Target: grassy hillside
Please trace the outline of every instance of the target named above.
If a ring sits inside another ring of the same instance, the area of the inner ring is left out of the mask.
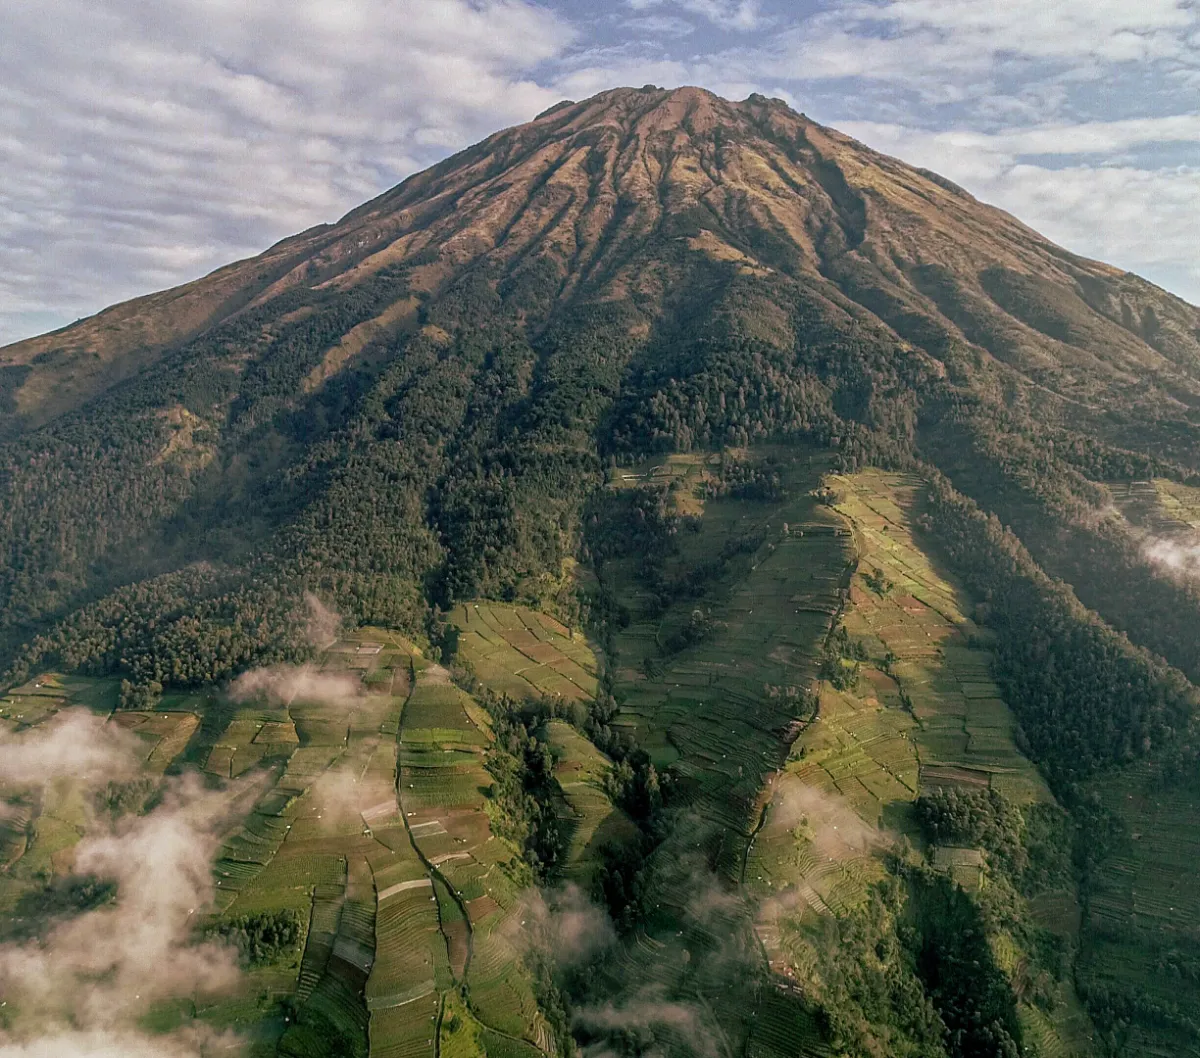
[[[918,475],[872,470],[837,475],[820,449],[766,446],[699,457],[681,454],[617,470],[597,500],[587,542],[596,577],[584,595],[596,640],[530,607],[470,601],[452,613],[457,674],[474,696],[400,634],[365,628],[322,649],[301,683],[262,682],[251,696],[210,688],[165,695],[153,710],[119,709],[117,682],[41,673],[2,702],[10,737],[53,724],[60,711],[78,703],[137,739],[139,784],[116,811],[154,812],[152,792],[163,776],[193,766],[220,781],[258,784],[214,849],[213,906],[198,928],[230,938],[281,936],[242,966],[238,993],[158,1002],[142,1024],[167,1034],[196,1023],[236,1030],[257,1055],[558,1053],[568,1034],[591,1046],[629,1025],[666,1052],[694,1053],[698,1034],[716,1034],[718,1051],[756,1054],[971,1053],[997,1032],[1029,1055],[1189,1052],[1187,832],[1198,808],[1185,787],[1164,786],[1154,761],[1109,772],[1062,808],[1021,742],[1020,723],[995,676],[1001,644],[927,528],[929,487]],[[71,850],[94,826],[85,794],[62,779],[42,790],[8,788],[1,898],[12,930],[22,914],[51,922],[52,895],[76,884]],[[560,915],[611,916],[612,936],[577,964],[540,946]],[[539,881],[555,907],[555,885],[576,884],[586,907],[528,924]],[[634,1013],[643,994],[674,1014]],[[1071,842],[1096,854],[1072,862]]]
[[[182,1004],[173,1001],[152,1011],[148,1023],[157,1031],[177,1031],[191,1020],[233,1029],[253,1043],[254,1053],[287,1055],[436,1053],[439,1033],[464,1035],[463,1025],[474,1026],[473,1048],[458,1039],[459,1050],[473,1055],[527,1053],[553,1048],[553,1038],[538,1010],[511,921],[532,878],[516,847],[492,834],[486,807],[491,780],[482,761],[491,736],[485,712],[407,641],[390,633],[367,629],[328,646],[296,694],[282,701],[274,689],[241,705],[215,690],[163,703],[153,711],[115,711],[117,688],[111,683],[43,674],[5,699],[5,721],[15,733],[53,728],[56,714],[80,704],[137,737],[141,759],[136,787],[141,798],[122,808],[153,813],[153,791],[165,770],[191,764],[214,778],[252,783],[253,796],[221,839],[212,868],[213,905],[200,929],[257,929],[266,921],[297,922],[296,938],[271,956],[243,967],[236,995]],[[41,791],[11,785],[3,793],[25,808],[5,818],[6,869],[0,884],[0,900],[10,929],[74,880],[71,848],[97,826],[90,803],[99,795],[65,778]],[[453,1027],[441,1016],[447,1004],[459,1012]]]

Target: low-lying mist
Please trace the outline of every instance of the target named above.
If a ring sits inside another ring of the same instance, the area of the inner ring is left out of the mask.
[[[325,672],[311,665],[281,665],[247,671],[235,679],[230,686],[230,696],[234,701],[243,702],[264,698],[272,705],[289,705],[295,702],[317,702],[337,705],[349,703],[362,696],[363,690],[360,680],[348,674]]]
[[[212,864],[224,833],[257,792],[257,786],[246,782],[214,788],[194,772],[165,779],[152,811],[113,819],[97,812],[88,822],[86,833],[74,850],[74,874],[117,885],[115,897],[101,905],[48,923],[32,938],[0,945],[0,991],[5,1003],[0,1049],[1,1058],[198,1058],[216,1046],[228,1054],[237,1042],[197,1025],[168,1035],[148,1035],[137,1022],[160,1001],[220,993],[235,987],[240,976],[234,948],[201,938],[195,927],[214,900]],[[138,773],[141,743],[131,734],[84,711],[70,711],[4,742],[0,750],[0,777],[7,783],[36,784],[70,776],[91,792]]]

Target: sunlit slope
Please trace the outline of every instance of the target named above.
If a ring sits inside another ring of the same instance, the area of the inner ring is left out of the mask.
[[[818,452],[767,449],[720,456],[675,455],[614,471],[591,541],[602,593],[613,610],[609,664],[614,667],[613,692],[620,707],[612,725],[635,739],[669,778],[673,828],[655,849],[646,868],[645,926],[605,964],[603,979],[623,1003],[644,992],[678,1002],[704,1033],[718,1032],[717,1050],[761,1055],[826,1053],[821,1033],[806,1003],[778,992],[752,929],[755,902],[740,891],[740,880],[762,788],[786,756],[789,744],[812,711],[810,688],[848,571],[850,534],[814,494],[825,466]],[[754,465],[765,455],[778,460],[767,499],[732,496],[726,464]],[[661,1029],[672,1047],[697,1046],[682,1025],[677,1034]],[[632,526],[632,548],[620,543]]]
[[[329,227],[313,230],[203,281],[13,348],[0,368],[10,407],[0,470],[0,655],[14,684],[50,667],[121,673],[143,688],[215,683],[250,665],[297,659],[306,592],[316,592],[357,623],[399,628],[419,638],[429,618],[481,597],[571,615],[587,506],[610,468],[655,453],[713,451],[770,441],[826,446],[842,466],[935,464],[1012,525],[1021,502],[1039,503],[1052,532],[1075,520],[1092,526],[1106,499],[1094,481],[1153,474],[1185,480],[1200,464],[1194,441],[1200,390],[1197,310],[1135,278],[1071,255],[940,178],[879,154],[761,95],[732,103],[699,89],[613,89],[502,132],[412,178]],[[1195,634],[1176,628],[1171,651],[1154,637],[1156,611],[1178,609],[1172,597],[1136,622],[1105,616],[1183,668]],[[561,674],[589,694],[584,674]]]
[[[552,616],[526,607],[514,607],[483,601],[461,603],[448,615],[458,633],[455,645],[456,654],[482,683],[493,691],[519,698],[541,695],[577,701],[595,696],[599,664],[581,629],[568,628]]]
[[[602,567],[602,576],[629,614],[628,624],[616,633],[617,685],[622,707],[617,722],[631,729],[660,766],[671,766],[699,811],[722,830],[722,859],[735,878],[762,782],[776,767],[810,708],[805,693],[818,668],[821,644],[838,609],[851,557],[849,534],[840,521],[810,493],[820,485],[823,456],[804,448],[778,453],[786,495],[776,500],[701,499],[717,462],[711,457],[679,456],[619,473],[614,489],[662,486],[681,517],[697,519],[671,536],[679,550],[663,562],[664,577],[696,585],[680,591],[681,598],[663,610],[641,569],[644,554],[616,557]]]
[[[841,625],[848,637],[827,655],[826,675],[838,677],[822,683],[820,712],[798,737],[788,762],[773,782],[746,869],[746,883],[763,901],[757,928],[776,971],[820,994],[835,988],[837,970],[828,953],[828,919],[852,921],[870,913],[870,891],[889,876],[888,857],[926,849],[913,809],[914,799],[934,787],[997,790],[1026,813],[1052,809],[1053,799],[1036,770],[1014,743],[1016,722],[989,674],[988,634],[968,616],[974,606],[930,552],[928,539],[913,535],[924,483],[913,477],[868,471],[826,478],[827,498],[853,531],[857,563]],[[1061,969],[1055,978],[1022,948],[1039,928],[1073,946],[1078,923],[1076,895],[1068,874],[1016,900],[1011,925],[995,928],[990,940],[998,964],[1023,1002],[1019,1010],[1030,1044],[1046,1055],[1086,1052],[1090,1027]],[[932,865],[986,902],[989,879],[985,849],[946,846],[927,849]],[[1031,1002],[1035,980],[1049,998]]]
[[[301,289],[345,294],[384,268],[409,268],[427,293],[445,288],[480,264],[520,287],[546,286],[537,297],[565,303],[598,287],[616,293],[644,281],[646,266],[636,252],[672,225],[691,253],[724,262],[748,276],[795,273],[855,314],[874,316],[933,358],[953,357],[954,347],[975,346],[1031,385],[1079,406],[1108,399],[1134,379],[1174,398],[1196,391],[1200,347],[1195,309],[1134,277],[1064,252],[999,210],[981,203],[946,180],[892,159],[759,95],[731,103],[695,87],[667,91],[615,89],[506,130],[408,180],[334,224],[313,229],[195,283],[108,309],[96,317],[5,349],[9,411],[35,423],[69,408],[226,321],[251,318],[246,311]],[[331,336],[317,380],[338,371],[376,337],[404,324],[403,295]]]
[[[408,830],[433,882],[441,919],[451,940],[451,979],[466,987],[470,1012],[487,1030],[506,1038],[518,1053],[551,1046],[548,1031],[533,995],[531,982],[522,965],[517,921],[522,890],[533,881],[516,848],[493,833],[484,798],[492,780],[483,767],[483,751],[490,741],[485,712],[464,692],[452,684],[444,668],[416,661],[417,683],[405,705],[400,732],[399,800]]]

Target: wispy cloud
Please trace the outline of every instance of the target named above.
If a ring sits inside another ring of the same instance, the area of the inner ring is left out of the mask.
[[[17,733],[0,731],[0,783],[17,786],[39,786],[64,777],[88,785],[96,785],[132,777],[138,769],[140,742],[132,733],[83,708],[62,711],[45,723]]]
[[[701,18],[720,28],[745,32],[760,28],[764,21],[760,0],[626,0],[627,5],[635,11],[644,11],[656,9],[675,9]]]
[[[0,53],[0,168],[0,342],[5,338],[5,316],[34,312],[74,313],[190,278],[317,222],[329,221],[433,159],[504,125],[523,120],[555,100],[531,75],[538,64],[557,55],[571,39],[571,27],[546,9],[525,0],[424,0],[420,3],[360,0],[332,6],[312,0],[262,0],[251,5],[212,0],[115,1],[100,5],[79,0],[7,4]]]
[[[116,899],[79,914],[43,924],[43,933],[33,940],[0,944],[0,991],[9,1006],[0,1028],[0,1055],[4,1058],[195,1058],[212,1050],[228,1051],[233,1041],[200,1025],[176,1033],[148,1035],[139,1022],[160,1000],[216,994],[232,987],[239,979],[236,950],[198,937],[195,926],[214,898],[211,864],[223,831],[256,789],[247,783],[214,790],[193,773],[167,780],[152,812],[111,822],[97,820],[73,852],[74,872],[116,883]],[[81,763],[79,739],[83,729],[76,714],[30,733],[17,744],[5,744],[4,759],[18,757],[27,765],[46,748],[64,749],[67,760],[85,766],[78,778],[93,787],[106,778],[125,775],[138,764],[134,746],[101,731],[92,732],[102,749]],[[6,770],[4,778],[22,782],[21,768]]]
[[[960,128],[936,131],[885,123],[845,122],[842,130],[874,147],[950,177],[984,200],[1004,208],[1051,239],[1068,248],[1113,263],[1122,263],[1200,304],[1200,264],[1193,251],[1200,233],[1200,164],[1153,167],[1104,162],[1106,157],[1148,145],[1171,143],[1200,144],[1200,115],[1180,115],[1141,121],[1089,122],[1076,125],[1037,125],[985,133]],[[1063,165],[1059,159],[1070,155],[1085,156]]]
[[[933,76],[944,80],[948,71],[980,72],[1017,59],[1062,63],[1122,63],[1171,60],[1194,65],[1197,61],[1188,39],[1200,24],[1200,16],[1189,0],[1146,0],[1135,5],[1118,0],[1062,0],[1052,3],[1030,0],[995,3],[990,0],[883,0],[879,2],[841,4],[816,17],[781,42],[778,67],[796,76],[854,76],[877,79]]]

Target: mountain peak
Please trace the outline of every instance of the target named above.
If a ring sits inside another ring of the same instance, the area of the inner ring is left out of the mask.
[[[2,352],[11,422],[40,422],[149,364],[175,344],[297,289],[350,289],[386,269],[404,271],[414,299],[449,289],[476,268],[495,285],[522,286],[536,269],[540,300],[526,309],[534,319],[581,302],[637,301],[652,320],[667,289],[698,269],[748,276],[789,275],[852,320],[868,320],[937,361],[950,349],[975,347],[1060,401],[1088,403],[1098,383],[1116,392],[1128,387],[1130,363],[1164,386],[1170,402],[1200,400],[1200,386],[1187,371],[1200,360],[1200,334],[1194,309],[1115,269],[1071,255],[941,177],[881,154],[761,94],[733,103],[697,86],[668,89],[617,87],[578,102],[562,101],[528,123],[506,129],[416,175],[331,225],[320,226],[187,286],[115,307],[63,331],[12,346]],[[315,378],[329,378],[357,356],[359,336],[334,350]],[[376,327],[394,330],[417,308],[391,306]]]
[[[8,943],[84,936],[140,909],[77,898],[70,836],[92,794],[26,785],[58,745],[30,729],[73,700],[137,749],[146,781],[95,785],[97,815],[110,835],[118,803],[150,813],[165,773],[187,765],[264,794],[242,832],[197,836],[215,854],[216,905],[173,927],[160,950],[185,956],[192,941],[251,939],[256,966],[241,993],[272,981],[270,1003],[192,1004],[187,1031],[235,1031],[259,1053],[553,1058],[579,1043],[587,1054],[784,1058],[799,1054],[1093,1054],[1196,1054],[1200,1025],[1194,895],[1200,725],[1200,520],[1200,312],[1143,281],[1066,251],[939,177],[884,156],[761,95],[731,103],[701,89],[644,87],[562,103],[429,168],[350,213],[195,282],[0,352],[8,437],[0,442],[0,755],[28,756],[0,791],[0,930]],[[531,903],[520,890],[531,877],[569,880],[603,900],[616,928],[572,897]],[[560,945],[571,915],[589,953],[560,975],[520,938]],[[31,992],[0,1041],[72,1011]],[[177,1025],[175,1000],[155,993],[140,1025]],[[96,974],[60,950],[90,997]],[[1084,876],[1071,864],[1074,839],[1089,843]]]

